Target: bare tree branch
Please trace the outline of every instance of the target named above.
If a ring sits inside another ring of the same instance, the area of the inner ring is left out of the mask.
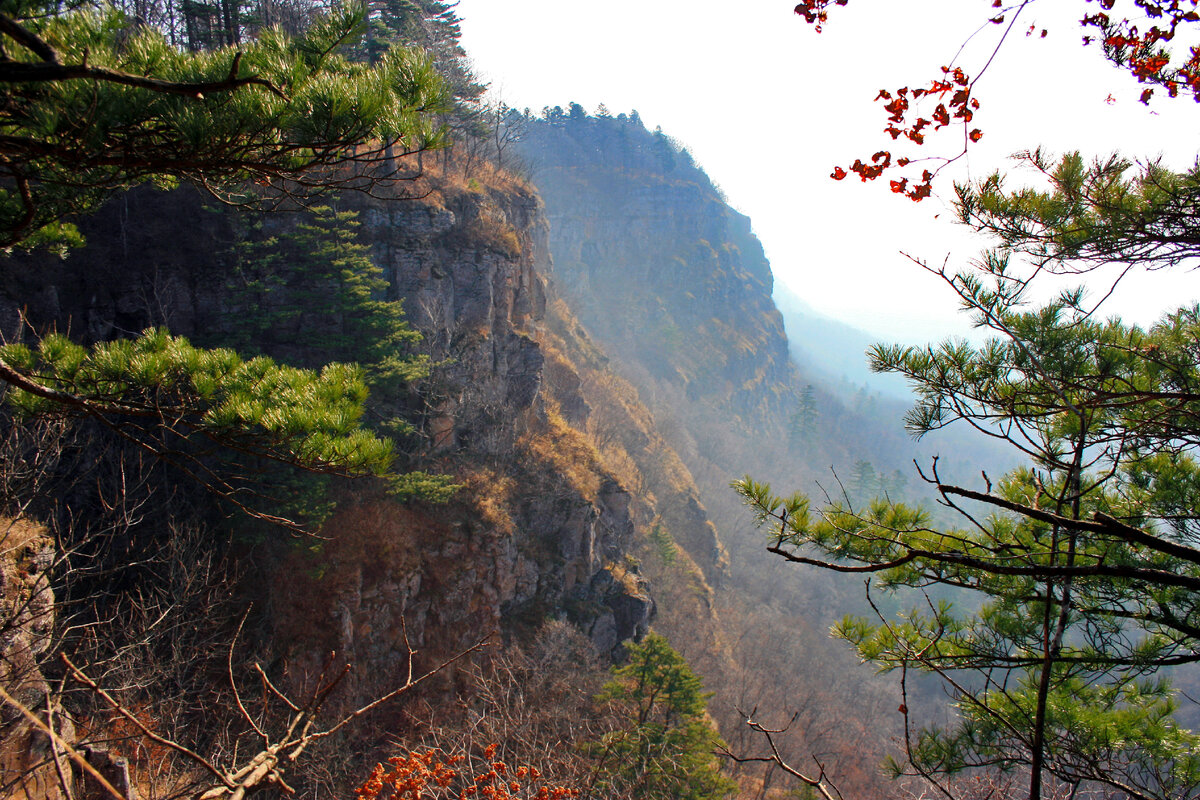
[[[4,688],[0,685],[0,698],[14,708],[32,724],[58,746],[63,748],[71,759],[93,778],[116,800],[126,800],[125,796],[112,785],[102,774],[68,743],[26,706],[11,696]]]

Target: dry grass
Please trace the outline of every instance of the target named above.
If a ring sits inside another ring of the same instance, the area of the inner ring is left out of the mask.
[[[501,208],[485,197],[478,207],[476,215],[466,223],[472,239],[487,248],[497,251],[510,258],[518,258],[523,252],[524,247],[522,238]]]
[[[474,509],[481,519],[501,533],[508,535],[515,533],[516,527],[510,512],[512,501],[519,490],[513,478],[487,466],[477,466],[470,470],[463,482]]]
[[[583,433],[571,427],[563,417],[557,402],[552,398],[547,398],[546,403],[547,426],[544,430],[525,436],[520,443],[535,459],[547,465],[556,473],[564,478],[572,489],[591,502],[595,502],[599,494],[603,469],[600,457],[595,447]]]
[[[425,152],[419,159],[416,154],[401,160],[404,168],[415,173],[419,170],[421,176],[416,182],[421,192],[429,191],[426,200],[445,206],[445,196],[468,191],[474,193],[486,192],[502,194],[530,194],[535,191],[527,180],[506,170],[500,169],[490,162],[477,158],[472,160],[468,169],[465,159],[450,151]]]
[[[421,203],[438,210],[452,208],[466,214],[460,221],[463,233],[474,243],[496,251],[510,258],[518,258],[524,253],[528,243],[511,221],[505,209],[514,199],[533,195],[534,189],[522,179],[479,159],[471,160],[469,169],[464,166],[463,159],[444,152],[422,154],[419,168],[417,156],[410,156],[404,162],[404,167],[414,173],[421,172],[410,191]]]
[[[21,518],[0,517],[0,556],[9,553],[45,537],[47,533],[41,526],[28,520]]]

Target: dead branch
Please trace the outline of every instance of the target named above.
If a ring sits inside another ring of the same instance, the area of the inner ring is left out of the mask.
[[[771,754],[760,756],[738,756],[723,745],[715,751],[717,755],[738,763],[766,762],[773,763],[786,773],[819,792],[823,800],[845,800],[838,787],[828,777],[821,761],[814,754],[813,759],[818,771],[815,777],[804,773],[789,764],[782,756],[774,739],[774,735],[785,732],[792,722],[780,729],[768,728],[753,718],[756,709],[749,714],[739,711],[745,718],[745,725],[755,732],[764,736]]]
[[[201,755],[179,743],[157,734],[149,728],[134,714],[127,709],[109,693],[79,669],[66,655],[62,653],[61,658],[74,678],[86,686],[105,701],[113,710],[137,728],[147,738],[156,743],[173,750],[191,759],[219,778],[224,781],[225,777],[219,769]]]
[[[223,769],[184,745],[154,732],[116,699],[64,656],[63,660],[73,677],[105,701],[111,709],[136,727],[143,736],[188,758],[201,766],[216,779],[202,786],[191,795],[196,800],[243,800],[249,794],[270,784],[288,794],[295,793],[283,778],[287,767],[296,762],[310,745],[333,734],[375,708],[405,693],[458,660],[484,647],[487,638],[446,659],[419,676],[414,676],[413,665],[414,652],[405,635],[405,642],[408,652],[408,668],[404,682],[391,691],[351,712],[327,728],[317,728],[317,717],[324,703],[351,668],[348,663],[327,681],[326,675],[334,657],[333,653],[304,704],[296,704],[271,683],[261,665],[255,663],[254,668],[273,695],[290,710],[280,733],[273,733],[253,720],[246,710],[237,688],[233,686],[237,706],[254,731],[263,741],[262,746],[240,764]],[[234,682],[230,661],[229,668],[231,686]]]
[[[43,721],[31,710],[19,701],[12,697],[4,688],[0,686],[0,698],[14,708],[39,730],[48,737],[55,747],[61,747],[73,761],[92,777],[116,800],[126,800],[124,794],[119,791],[91,764],[76,750]]]

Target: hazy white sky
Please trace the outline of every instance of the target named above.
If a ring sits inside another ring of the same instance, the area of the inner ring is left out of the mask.
[[[535,109],[577,101],[592,112],[603,102],[613,114],[636,109],[650,129],[657,125],[688,147],[737,208],[750,216],[779,279],[817,309],[885,338],[920,342],[967,330],[951,292],[901,255],[901,250],[937,264],[968,262],[984,245],[954,224],[941,198],[914,204],[888,192],[885,179],[865,186],[853,177],[838,183],[827,178],[833,167],[893,146],[881,132],[885,116],[872,99],[879,89],[925,83],[972,36],[989,10],[989,0],[856,0],[834,11],[825,31],[818,35],[791,12],[795,2],[774,0],[460,0],[465,45],[478,70],[509,105]],[[1006,165],[1009,154],[1041,145],[1055,152],[1073,148],[1099,155],[1119,150],[1133,157],[1161,157],[1175,166],[1188,166],[1196,157],[1200,107],[1184,99],[1147,108],[1136,102],[1141,88],[1079,45],[1079,15],[1093,7],[1079,0],[1043,0],[1032,5],[976,89],[983,106],[974,121],[986,134],[954,176],[981,176]],[[1130,283],[1111,308],[1139,322],[1151,322],[1162,308],[1200,299],[1200,273],[1183,272]],[[986,25],[958,60],[970,74],[977,72],[1003,29]],[[1024,29],[1035,21],[1051,30],[1046,39],[1024,37]],[[951,153],[954,144],[930,139],[934,152]],[[951,194],[951,181],[944,178],[934,189]]]

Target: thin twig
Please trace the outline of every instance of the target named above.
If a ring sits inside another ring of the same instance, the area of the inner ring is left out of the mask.
[[[123,793],[118,790],[92,765],[68,743],[28,708],[10,695],[4,688],[0,686],[0,698],[16,709],[37,728],[64,749],[67,753],[79,766],[96,780],[116,800],[127,800]]]
[[[225,786],[232,787],[227,778],[219,769],[201,755],[181,744],[158,734],[151,730],[138,718],[124,707],[105,690],[73,664],[66,655],[62,653],[61,658],[74,677],[107,702],[112,709],[136,727],[150,740],[183,754],[202,766],[219,779]]]

